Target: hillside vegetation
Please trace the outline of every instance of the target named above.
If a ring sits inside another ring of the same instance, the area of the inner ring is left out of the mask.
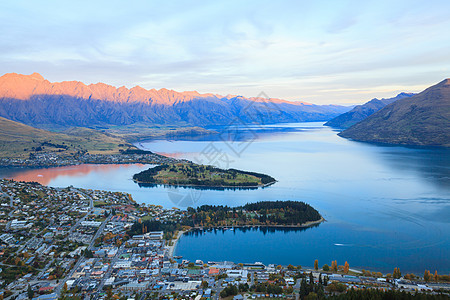
[[[275,179],[268,175],[253,172],[249,172],[233,169],[222,169],[211,166],[188,163],[180,163],[176,164],[165,164],[154,167],[134,175],[133,178],[136,182],[141,183],[177,185],[186,185],[210,187],[256,187],[274,183]]]
[[[394,144],[430,146],[441,146],[450,147],[450,79],[447,79],[429,88],[414,96],[398,100],[388,105],[364,120],[356,124],[339,134],[340,136],[360,141]]]
[[[92,129],[84,128],[74,128],[61,132],[57,133],[39,129],[0,117],[0,157],[13,158],[24,158],[29,157],[31,153],[46,152],[57,152],[63,155],[72,155],[76,153],[83,153],[88,152],[92,154],[115,154],[132,146],[120,138],[108,135]]]
[[[358,105],[348,112],[342,114],[332,119],[324,124],[327,126],[344,129],[348,128],[357,123],[365,119],[374,113],[378,111],[387,105],[401,99],[410,97],[415,94],[409,93],[399,93],[396,97],[385,99],[373,99],[366,103],[362,105]]]

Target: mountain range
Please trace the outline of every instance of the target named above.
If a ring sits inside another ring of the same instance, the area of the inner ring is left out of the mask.
[[[256,97],[248,98],[233,95],[223,96],[212,94],[201,94],[197,92],[180,92],[164,89],[157,90],[153,89],[147,90],[138,86],[129,89],[123,86],[118,88],[102,83],[87,85],[79,81],[50,82],[37,73],[26,75],[9,73],[0,77],[0,116],[12,120],[33,126],[49,128],[78,126],[85,127],[105,127],[117,125],[144,124],[149,125],[160,124],[200,126],[217,125],[226,125],[235,120],[242,123],[260,123],[264,124],[286,122],[319,121],[326,121],[347,111],[350,107],[334,105],[318,105],[302,102],[287,101],[280,99]]]
[[[361,141],[394,144],[416,145],[427,146],[450,146],[450,79],[446,79],[441,82],[424,90],[416,95],[398,100],[386,106],[360,122],[343,131],[339,135],[346,138]]]
[[[363,120],[374,113],[381,109],[385,106],[396,101],[401,99],[410,97],[414,95],[413,93],[406,93],[402,92],[395,97],[384,99],[386,98],[379,99],[375,98],[362,105],[355,106],[353,109],[334,118],[325,123],[326,127],[327,126],[344,129],[348,128],[357,123]]]

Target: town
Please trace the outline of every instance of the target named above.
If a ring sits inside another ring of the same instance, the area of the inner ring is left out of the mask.
[[[148,151],[128,149],[118,154],[93,154],[81,152],[73,155],[68,155],[64,153],[42,151],[33,153],[27,158],[9,158],[5,157],[0,159],[0,167],[32,167],[36,168],[41,167],[53,167],[86,164],[127,164],[131,163],[152,164],[175,163],[185,161],[172,158],[153,153]]]
[[[402,274],[397,268],[390,274],[351,269],[348,264],[340,266],[334,261],[319,268],[317,260],[311,268],[290,265],[284,266],[272,264],[266,265],[260,262],[204,262],[200,259],[189,261],[173,255],[179,237],[188,230],[207,230],[200,227],[186,226],[192,209],[184,210],[136,203],[129,194],[69,187],[65,188],[53,188],[34,183],[29,183],[3,179],[0,183],[1,190],[0,199],[0,279],[1,299],[230,299],[297,299],[301,298],[318,299],[343,293],[349,290],[404,291],[414,293],[418,291],[430,295],[448,297],[450,290],[450,276],[425,271],[423,278],[413,274]]]

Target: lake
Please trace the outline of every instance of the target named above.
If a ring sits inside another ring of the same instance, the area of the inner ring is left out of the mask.
[[[414,148],[395,146],[386,146],[355,142],[338,137],[335,131],[318,123],[298,123],[257,127],[239,126],[227,129],[215,128],[222,135],[198,137],[194,139],[162,140],[137,143],[139,147],[167,155],[225,168],[233,168],[269,174],[279,181],[268,188],[253,190],[211,190],[165,187],[140,187],[131,180],[133,174],[149,167],[148,165],[91,165],[29,170],[2,169],[0,176],[24,180],[31,180],[57,187],[71,186],[129,192],[139,202],[158,204],[168,207],[183,207],[210,204],[236,206],[255,201],[295,200],[307,202],[319,211],[327,221],[316,227],[305,230],[232,230],[189,233],[180,239],[175,254],[189,260],[249,262],[256,262],[312,266],[316,258],[321,266],[336,259],[341,266],[347,260],[352,267],[392,273],[394,267],[400,267],[402,272],[415,272],[421,274],[426,269],[444,274],[450,273],[450,151],[446,149]]]

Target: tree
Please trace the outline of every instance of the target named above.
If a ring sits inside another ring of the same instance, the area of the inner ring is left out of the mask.
[[[337,261],[335,260],[336,261],[332,261],[332,263],[331,268],[332,272],[337,272]]]
[[[345,285],[341,283],[333,283],[329,285],[328,284],[327,290],[331,292],[337,292],[341,293],[345,291],[347,289],[346,285]]]
[[[431,280],[431,275],[429,270],[425,270],[424,275],[424,277],[423,275],[425,281],[428,282]]]
[[[394,268],[393,277],[393,278],[398,279],[401,277],[401,272],[399,268]]]
[[[308,300],[312,300],[319,299],[317,294],[313,292],[312,292],[308,294],[304,299]]]
[[[349,270],[349,265],[347,261],[346,260],[344,267],[344,273],[348,274]]]
[[[106,299],[111,300],[113,298],[113,294],[111,286],[110,289],[109,287],[107,291],[107,295]]]
[[[314,269],[317,270],[318,270],[318,262],[317,258],[314,262]]]
[[[203,280],[201,284],[203,289],[209,288],[208,287],[208,282],[204,280],[204,282]]]
[[[438,276],[437,269],[434,274],[434,281],[437,282],[438,282],[439,277]]]
[[[34,294],[33,290],[32,290],[30,285],[28,285],[27,294],[28,298],[31,299],[32,299]]]
[[[300,286],[300,295],[301,299],[305,299],[303,298],[306,297],[308,293],[306,279],[304,278],[302,278]]]
[[[191,268],[195,267],[195,264],[192,262],[191,261],[188,265],[189,268]]]
[[[330,270],[330,267],[326,264],[324,264],[322,268],[324,272],[325,270],[326,272]]]
[[[288,270],[294,270],[295,267],[291,264],[290,263],[287,267]]]

